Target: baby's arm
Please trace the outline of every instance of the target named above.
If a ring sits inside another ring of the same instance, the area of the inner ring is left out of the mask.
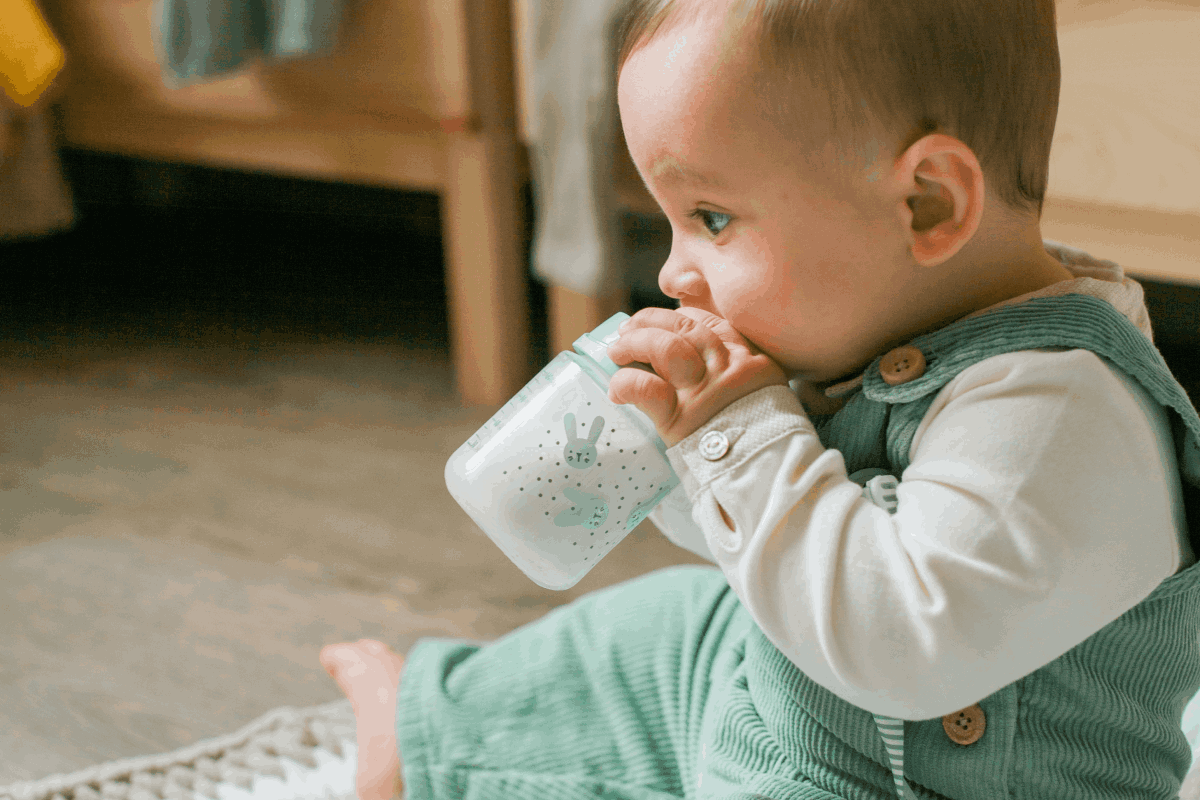
[[[1016,353],[987,360],[965,371],[941,392],[913,440],[912,464],[902,477],[895,516],[863,499],[861,487],[848,480],[840,452],[823,448],[795,396],[785,388],[770,388],[735,402],[668,452],[713,555],[750,614],[775,645],[814,681],[855,705],[885,716],[926,720],[965,707],[1061,655],[1139,602],[1179,565],[1167,478],[1147,417],[1109,369],[1089,352]],[[707,431],[721,431],[731,445],[716,461],[703,456],[698,442]],[[733,519],[732,527],[723,522],[721,508]]]

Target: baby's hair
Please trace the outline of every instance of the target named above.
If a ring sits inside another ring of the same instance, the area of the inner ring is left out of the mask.
[[[1059,102],[1060,66],[1054,0],[736,0],[728,20],[758,24],[755,39],[764,82],[765,112],[785,131],[801,131],[835,150],[838,162],[853,171],[870,167],[882,142],[899,144],[890,161],[928,133],[941,132],[959,139],[973,150],[994,193],[1012,210],[1040,216],[1048,179],[1050,151]],[[706,0],[629,0],[617,36],[619,70],[634,51],[683,12],[699,13]],[[805,100],[828,103],[828,113],[814,115]],[[834,169],[836,175],[846,177],[846,169]]]

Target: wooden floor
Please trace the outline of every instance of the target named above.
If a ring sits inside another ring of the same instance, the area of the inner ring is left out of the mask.
[[[9,342],[0,365],[0,641],[0,784],[78,769],[110,759],[164,751],[233,730],[277,705],[311,705],[339,698],[337,690],[316,662],[321,645],[377,637],[404,653],[421,635],[490,640],[585,592],[673,563],[697,562],[644,524],[570,592],[542,590],[519,572],[455,504],[445,488],[441,466],[489,415],[456,406],[447,355],[393,345],[279,344],[254,351],[166,346],[108,350],[70,346],[18,347]]]

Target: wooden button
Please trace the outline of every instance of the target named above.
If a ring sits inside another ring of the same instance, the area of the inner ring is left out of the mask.
[[[970,745],[977,741],[983,736],[986,726],[986,716],[981,706],[975,704],[969,707],[943,717],[942,720],[944,729],[951,740],[960,745]]]
[[[896,386],[917,379],[924,374],[926,367],[926,361],[922,352],[917,348],[910,346],[903,346],[891,350],[882,357],[879,366],[880,373],[884,381],[891,386]]]

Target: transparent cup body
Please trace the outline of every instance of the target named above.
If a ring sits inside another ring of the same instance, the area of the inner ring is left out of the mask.
[[[679,483],[650,420],[633,406],[611,404],[607,398],[607,377],[579,354],[563,351],[450,457],[444,474],[452,496],[495,543],[535,584],[560,591],[572,587],[650,513]]]

